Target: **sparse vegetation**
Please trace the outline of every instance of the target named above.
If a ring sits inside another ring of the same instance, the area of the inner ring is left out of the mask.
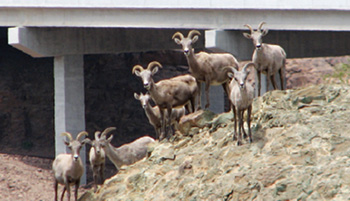
[[[342,63],[335,65],[334,70],[332,74],[325,75],[323,79],[324,79],[324,82],[329,84],[333,83],[338,84],[345,84],[349,85],[350,83],[350,61],[349,59],[348,63]]]

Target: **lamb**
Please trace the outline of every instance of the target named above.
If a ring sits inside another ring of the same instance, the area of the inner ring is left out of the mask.
[[[189,75],[182,75],[168,79],[165,79],[155,83],[152,77],[155,73],[157,73],[159,68],[162,68],[162,65],[158,62],[154,61],[149,63],[146,69],[139,65],[135,65],[132,70],[132,73],[135,74],[142,79],[144,87],[147,89],[156,105],[160,108],[161,124],[161,135],[156,137],[162,140],[167,137],[167,127],[170,127],[171,121],[172,109],[175,108],[182,107],[190,103],[192,107],[192,111],[195,111],[195,100],[197,96],[198,90],[196,80],[193,76]],[[165,116],[165,109],[168,113],[167,122]]]
[[[111,142],[113,138],[113,134],[107,139],[106,134],[107,136],[107,132],[103,132],[101,135],[100,140],[101,145],[107,156],[113,163],[115,166],[118,172],[123,165],[129,165],[134,163],[146,157],[147,153],[148,146],[151,142],[152,143],[156,141],[152,138],[148,136],[144,136],[139,138],[132,142],[127,144],[125,144],[117,148],[112,145]],[[107,128],[109,132],[116,129],[115,127],[109,127],[111,128]]]
[[[145,111],[145,112],[150,124],[154,127],[156,133],[156,137],[160,135],[161,124],[161,120],[160,111],[158,106],[154,106],[152,107],[150,103],[151,96],[147,93],[146,94],[140,93],[141,94],[134,93],[134,95],[135,99],[140,101],[141,105]],[[172,109],[171,120],[171,125],[174,125],[175,129],[177,130],[179,120],[185,113],[185,108],[183,107],[181,108],[176,108]],[[165,111],[165,116],[167,116],[167,111]]]
[[[250,143],[252,143],[251,128],[250,129],[251,118],[252,104],[254,97],[254,89],[250,83],[246,81],[249,73],[250,73],[249,66],[254,66],[254,63],[247,63],[242,69],[241,71],[237,71],[234,67],[228,67],[233,71],[226,74],[232,79],[229,86],[230,90],[229,99],[231,103],[231,109],[234,115],[234,140],[237,139],[237,145],[242,145],[241,132],[243,130],[244,135],[247,136],[244,128],[243,121],[244,113],[247,109],[247,114],[248,134]],[[237,134],[237,117],[239,122],[238,131],[238,137]]]
[[[256,72],[257,70],[258,84],[258,96],[260,96],[261,84],[261,73],[264,73],[271,81],[274,89],[277,90],[277,85],[275,79],[275,75],[278,71],[280,76],[281,88],[283,91],[284,87],[284,74],[286,62],[286,54],[283,48],[278,45],[262,43],[262,37],[268,33],[268,29],[260,30],[265,23],[266,22],[261,22],[257,30],[255,32],[249,24],[243,25],[250,29],[251,33],[243,33],[244,37],[252,40],[255,47],[255,49],[253,53],[252,60],[255,64]],[[266,88],[269,89],[269,82],[267,81]]]
[[[199,94],[198,103],[197,102],[199,108],[201,105],[201,88],[200,81],[205,83],[206,102],[205,108],[208,108],[210,106],[209,97],[209,89],[210,85],[222,85],[227,95],[228,95],[228,86],[229,78],[227,77],[227,73],[222,70],[225,66],[234,66],[237,70],[239,65],[237,60],[232,54],[226,53],[212,53],[200,52],[195,54],[193,50],[192,46],[198,39],[200,32],[196,30],[192,30],[188,33],[188,37],[184,37],[182,33],[177,32],[171,37],[177,44],[182,46],[182,49],[186,57],[189,67],[189,72],[196,78],[198,87]]]
[[[80,157],[79,158],[80,150],[85,143],[89,142],[89,139],[85,139],[80,142],[80,139],[85,135],[89,134],[85,131],[81,131],[77,136],[75,140],[73,138],[71,134],[67,132],[65,132],[60,135],[68,137],[69,141],[63,141],[71,151],[71,154],[59,154],[53,162],[52,167],[55,179],[54,184],[55,196],[54,200],[57,201],[57,192],[58,184],[65,185],[61,196],[61,200],[63,200],[66,189],[67,191],[68,201],[70,201],[70,186],[75,184],[75,200],[77,200],[78,194],[78,190],[80,183],[80,179],[84,171],[84,167]]]
[[[90,143],[92,146],[89,153],[89,159],[91,168],[93,172],[94,188],[95,193],[97,189],[97,184],[100,183],[102,184],[104,181],[105,160],[105,153],[101,146],[100,136],[101,132],[100,131],[96,131],[94,137],[95,139]],[[104,133],[108,133],[112,130],[106,129],[102,132]],[[100,180],[100,182],[97,181]]]

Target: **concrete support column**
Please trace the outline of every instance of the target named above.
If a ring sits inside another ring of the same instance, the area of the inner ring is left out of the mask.
[[[79,132],[85,130],[85,117],[84,94],[84,78],[83,59],[83,55],[72,55],[68,56],[56,56],[54,59],[54,66],[55,108],[55,154],[67,153],[68,151],[60,135],[63,132],[70,132],[73,136],[75,138]],[[80,155],[84,165],[86,164],[86,160],[85,147],[83,147],[80,153]],[[81,184],[86,184],[86,171],[81,180]]]
[[[209,89],[209,93],[210,105],[208,109],[213,112],[219,114],[219,113],[223,113],[225,108],[224,91],[222,86],[217,86],[211,85]],[[201,88],[201,108],[204,109],[207,102],[206,101],[205,89],[205,85],[206,84],[202,83]]]
[[[214,52],[226,52],[230,53],[234,55],[238,61],[250,60],[252,56],[253,51],[252,50],[253,46],[251,41],[247,39],[246,40],[242,34],[243,32],[235,30],[236,31],[216,30],[207,30],[209,31],[205,31],[205,47],[210,50]]]

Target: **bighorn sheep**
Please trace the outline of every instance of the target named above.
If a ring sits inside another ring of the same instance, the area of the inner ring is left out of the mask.
[[[283,48],[278,45],[268,44],[262,43],[262,37],[268,33],[267,29],[262,30],[261,28],[266,23],[262,21],[255,32],[252,27],[248,24],[244,25],[252,32],[250,33],[243,33],[244,37],[252,40],[255,47],[255,49],[253,53],[252,60],[255,64],[256,72],[257,70],[258,84],[258,96],[260,96],[261,84],[261,73],[266,74],[267,78],[271,80],[274,89],[276,90],[277,88],[276,82],[274,77],[278,70],[280,76],[281,88],[283,91],[284,87],[284,75],[286,60],[286,54]],[[269,87],[269,83],[267,80],[266,88],[268,91]]]
[[[162,65],[158,62],[154,61],[150,63],[146,69],[139,65],[135,65],[132,70],[132,73],[135,74],[142,79],[144,87],[147,89],[156,105],[160,108],[161,122],[162,127],[160,136],[156,136],[161,140],[167,137],[167,127],[170,127],[171,121],[172,108],[176,108],[184,106],[190,103],[192,107],[192,111],[195,111],[195,100],[197,96],[198,90],[196,80],[193,76],[189,75],[182,75],[168,79],[165,79],[155,83],[152,77],[155,73],[157,73],[159,68],[162,68]],[[165,111],[166,109],[168,113],[167,123],[166,125]]]
[[[195,54],[193,50],[192,46],[198,39],[200,32],[196,30],[192,30],[188,33],[188,37],[184,37],[182,33],[177,32],[171,37],[177,44],[182,46],[182,49],[186,57],[189,67],[189,72],[196,78],[199,91],[198,107],[201,107],[201,88],[200,81],[205,83],[206,102],[205,108],[208,108],[210,106],[209,97],[209,89],[210,85],[222,85],[228,96],[228,84],[229,80],[227,76],[227,73],[222,70],[223,67],[228,66],[233,66],[238,69],[238,62],[236,58],[232,54],[226,53],[212,53],[200,52]]]
[[[61,200],[63,200],[66,189],[67,191],[68,201],[70,200],[70,186],[75,184],[75,200],[77,200],[78,194],[78,190],[80,183],[80,179],[84,171],[84,167],[81,160],[79,156],[80,150],[85,143],[90,141],[87,138],[80,142],[80,140],[84,135],[88,135],[88,133],[82,130],[77,136],[75,140],[73,138],[71,134],[67,132],[65,132],[60,135],[68,137],[69,141],[63,141],[71,151],[71,154],[59,154],[53,162],[52,167],[55,179],[54,184],[55,196],[54,200],[57,201],[57,192],[58,184],[65,185],[61,196]]]
[[[100,137],[101,132],[100,131],[96,131],[94,135],[94,137],[95,139],[90,143],[92,147],[91,148],[89,154],[89,159],[91,168],[93,172],[94,187],[95,193],[97,189],[97,184],[100,183],[102,184],[104,181],[105,160],[105,153],[103,149],[102,149]],[[104,132],[108,132],[107,128]]]
[[[247,136],[244,127],[243,123],[244,111],[247,110],[247,115],[248,133],[250,144],[252,141],[251,131],[250,124],[252,107],[252,103],[254,98],[254,89],[250,83],[246,81],[247,77],[250,72],[248,68],[250,66],[254,66],[254,63],[247,63],[242,69],[241,71],[237,71],[234,67],[228,67],[233,71],[226,74],[232,79],[229,86],[230,90],[229,98],[231,103],[231,109],[234,115],[234,140],[237,139],[237,146],[242,144],[241,130],[243,130],[244,135]],[[238,131],[238,137],[237,134],[237,117],[239,122]]]
[[[161,124],[161,120],[160,111],[158,106],[154,106],[152,107],[150,103],[151,97],[147,92],[146,94],[140,93],[141,94],[134,93],[135,100],[139,100],[145,112],[150,124],[154,127],[156,134],[156,136],[160,136]],[[171,125],[174,125],[176,131],[177,129],[179,120],[185,113],[185,109],[186,108],[183,107],[179,108],[174,108],[172,109],[171,118]],[[168,116],[166,110],[164,116]]]
[[[113,135],[111,135],[107,140],[107,138],[106,134],[116,129],[115,127],[109,127],[101,134],[100,141],[101,145],[105,152],[107,156],[113,163],[118,171],[119,171],[122,166],[125,165],[129,165],[134,163],[144,158],[147,154],[147,145],[155,141],[154,139],[148,136],[144,136],[139,138],[132,142],[127,144],[125,144],[117,148],[112,145],[111,142]]]

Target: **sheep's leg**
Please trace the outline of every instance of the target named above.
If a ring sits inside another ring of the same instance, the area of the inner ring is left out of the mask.
[[[231,104],[231,110],[233,111],[234,125],[234,132],[233,139],[234,141],[237,140],[237,115],[236,110],[233,104]]]
[[[166,137],[169,138],[170,136],[169,131],[169,129],[171,133],[172,132],[171,123],[171,119],[172,107],[171,109],[170,105],[168,105],[167,110],[168,114],[167,123]]]
[[[161,127],[154,127],[156,135],[156,139],[158,139],[160,135],[161,131]]]
[[[210,80],[209,78],[206,78],[205,85],[206,100],[206,102],[205,108],[207,109],[210,105],[209,94]]]
[[[101,180],[101,184],[103,184],[105,179],[104,170],[105,172],[105,163],[103,163],[100,168],[100,174]]]
[[[268,70],[267,69],[266,78],[266,92],[270,91],[269,90],[270,81],[268,80],[272,80],[270,78],[270,74]]]
[[[95,164],[93,167],[93,173],[94,187],[94,192],[98,191],[97,190],[97,184],[98,180],[97,179],[97,173],[98,175],[97,171],[98,173],[97,167]]]
[[[78,179],[75,184],[75,191],[74,195],[75,197],[75,201],[79,200],[78,199],[78,191],[80,183],[80,179]]]
[[[241,131],[243,124],[242,126],[243,121],[242,121],[243,119],[241,115],[242,113],[240,109],[239,108],[237,112],[238,114],[238,122],[239,120],[238,130],[237,145],[238,146],[242,145],[242,135]]]
[[[175,121],[174,126],[175,131],[179,131],[179,120],[177,121]]]
[[[196,111],[201,109],[201,84],[198,80],[197,83],[197,89],[198,87],[197,100],[198,98],[197,103],[198,103]],[[193,105],[192,107],[194,107]]]
[[[282,66],[279,70],[280,79],[281,85],[281,90],[284,90],[284,66]]]
[[[247,120],[248,128],[249,142],[251,143],[253,142],[251,132],[251,116],[252,106],[251,104],[248,108],[247,115]]]
[[[158,141],[160,141],[164,139],[165,131],[165,125],[166,127],[165,122],[165,120],[164,109],[161,109],[160,107],[161,122],[161,126],[160,135],[156,137],[160,140]]]
[[[70,185],[68,184],[66,189],[67,191],[67,193],[68,201],[70,201],[71,193],[70,189]]]
[[[270,79],[274,89],[275,91],[277,88],[277,83],[276,85],[275,75],[273,74],[271,75],[270,73]]]
[[[66,190],[69,189],[69,183],[67,186],[67,183],[63,189],[61,196],[61,201],[63,201]],[[69,191],[67,192],[68,200],[70,200],[70,195]]]
[[[192,113],[198,110],[197,109],[198,106],[196,106],[196,100],[198,97],[198,96],[196,93],[195,96],[194,94],[190,100],[190,103],[185,106],[189,107],[187,109],[188,113]]]
[[[257,70],[257,75],[258,81],[257,86],[258,84],[258,96],[260,96],[261,88],[261,71],[259,70]]]
[[[192,99],[189,101],[191,102],[185,105],[185,109],[186,109],[188,113],[192,113],[194,111],[193,104],[193,99]]]
[[[57,180],[54,181],[54,185],[55,195],[54,200],[57,201],[57,196],[58,184]]]
[[[242,115],[242,125],[243,137],[245,140],[248,136],[246,132],[245,133],[244,124],[244,114],[245,110],[242,110],[241,114],[242,112],[241,117]]]

